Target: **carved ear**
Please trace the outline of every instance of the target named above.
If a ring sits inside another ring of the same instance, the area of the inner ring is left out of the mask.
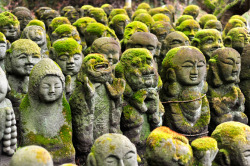
[[[220,149],[217,155],[215,160],[213,161],[217,162],[215,163],[220,165],[223,166],[228,166],[232,165],[230,163],[230,156],[227,150],[223,149]]]
[[[6,40],[7,50],[10,49],[11,45],[12,44],[8,41],[10,40]]]
[[[87,158],[86,165],[87,166],[97,166],[95,158],[93,153],[90,153]]]
[[[176,82],[176,76],[175,72],[173,68],[169,68],[166,73],[166,81],[167,79],[170,83],[175,82]]]
[[[56,59],[56,52],[54,48],[52,47],[50,47],[49,53],[49,57],[53,60],[55,61]]]
[[[209,71],[209,75],[208,82],[211,78],[211,80],[214,85],[214,86],[218,87],[223,84],[222,80],[220,78],[219,73],[219,69],[217,63],[213,61],[209,60],[209,69],[210,67]]]
[[[162,45],[159,41],[157,44],[155,55],[158,56],[160,55],[160,53]]]
[[[126,45],[126,49],[127,49],[131,48],[133,43],[132,40],[128,40]]]
[[[199,48],[200,44],[200,40],[196,38],[194,38],[191,43],[191,47],[192,46]]]
[[[224,46],[227,47],[232,47],[232,38],[229,36],[228,36],[224,39],[223,43],[224,41]]]

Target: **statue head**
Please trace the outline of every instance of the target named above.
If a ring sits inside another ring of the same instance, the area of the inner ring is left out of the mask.
[[[50,24],[48,28],[48,33],[51,37],[51,35],[58,26],[65,24],[69,24],[70,26],[71,23],[68,19],[67,17],[57,17],[53,19]]]
[[[167,16],[161,13],[157,14],[156,14],[152,17],[155,22],[157,21],[170,22],[170,18]]]
[[[178,19],[175,25],[176,25],[176,27],[180,25],[182,22],[186,20],[191,20],[189,19],[194,20],[193,16],[189,15],[181,15]]]
[[[172,14],[173,13],[169,12],[171,11],[166,8],[158,7],[157,8],[153,8],[148,11],[148,12],[151,16],[155,16],[153,15],[161,13],[169,17],[172,24],[173,22],[172,17],[173,19]]]
[[[3,60],[5,58],[6,52],[9,48],[10,47],[10,43],[6,40],[6,38],[4,34],[0,32],[0,60]]]
[[[243,49],[249,42],[248,39],[248,32],[245,28],[241,27],[237,27],[235,28],[234,28],[229,31],[224,39],[224,43],[225,47],[231,47],[238,51],[241,55],[243,51]]]
[[[201,51],[205,56],[208,61],[214,51],[219,48],[224,48],[223,43],[221,35],[219,31],[214,29],[204,29],[199,31],[195,34],[195,36],[193,40],[192,39],[191,45],[196,47],[200,49]]]
[[[154,22],[154,20],[151,16],[150,14],[146,13],[141,13],[137,15],[134,19],[134,21],[139,21],[145,24],[146,26],[147,24],[148,29],[150,29]]]
[[[177,166],[181,165],[185,166],[190,165],[192,160],[193,156],[192,150],[188,140],[186,137],[173,131],[167,127],[163,126],[157,128],[151,132],[147,139],[146,146],[146,152],[145,156],[149,166],[157,166],[161,165],[168,166]]]
[[[72,6],[68,6],[64,7],[61,11],[61,15],[68,18],[68,19],[72,24],[79,18],[79,14],[77,10]]]
[[[119,15],[115,15],[109,23],[109,27],[115,31],[115,33],[120,41],[121,40],[122,40],[124,36],[124,31],[126,26],[130,23],[130,19],[127,15],[123,14],[117,14]]]
[[[30,10],[28,8],[24,7],[16,7],[12,12],[18,19],[18,20],[20,23],[20,27],[21,31],[24,29],[29,22],[30,21],[34,18],[33,17]]]
[[[112,71],[112,69],[110,65],[108,60],[104,57],[104,55],[96,53],[91,53],[93,54],[88,54],[83,60],[81,68],[79,73],[77,76],[77,80],[83,83],[86,82],[86,77],[93,83],[105,83],[111,81]]]
[[[73,23],[73,27],[74,25],[77,29],[80,35],[80,36],[84,36],[83,34],[85,29],[88,25],[88,24],[92,23],[96,23],[96,20],[94,18],[86,17],[81,17],[83,18],[79,18],[76,22]]]
[[[197,21],[190,19],[188,20],[183,21],[178,27],[176,27],[177,32],[178,31],[181,31],[182,32],[188,37],[190,41],[192,41],[196,33],[199,31],[200,27],[199,23]]]
[[[127,15],[127,13],[125,9],[115,8],[114,10],[113,8],[109,16],[109,20],[113,20],[111,19],[116,15],[120,14],[124,14]]]
[[[218,20],[209,20],[209,22],[208,20],[204,26],[204,29],[215,29],[218,30],[222,35],[223,28],[221,22]]]
[[[23,39],[29,39],[35,42],[40,47],[45,46],[47,47],[46,35],[45,28],[44,30],[41,26],[31,25],[32,26],[27,26],[23,31],[21,37]]]
[[[99,8],[93,8],[89,9],[89,11],[88,16],[95,19],[96,21],[103,24],[103,25],[107,25],[108,24],[108,20],[107,15],[103,9]]]
[[[10,41],[11,43],[18,39],[20,34],[20,24],[16,16],[9,12],[2,12],[4,13],[0,13],[0,32],[1,32],[5,35],[6,39]]]
[[[211,85],[218,86],[216,87],[223,85],[233,83],[238,83],[239,81],[239,76],[241,68],[241,59],[240,55],[237,51],[232,48],[224,47],[226,48],[217,49],[212,55],[209,61],[209,66],[210,66],[208,74],[209,78],[211,78]]]
[[[52,37],[51,39],[52,43],[57,40],[65,37],[75,39],[73,40],[77,41],[77,43],[81,44],[81,39],[79,34],[76,28],[76,27],[73,26],[69,24],[63,24],[59,26],[54,30],[53,34],[52,32]]]
[[[11,48],[7,50],[7,52],[5,62],[6,71],[8,74],[15,75],[20,77],[29,76],[31,71],[35,64],[37,64],[41,59],[40,50],[41,50],[39,46],[33,41],[29,39],[20,39],[12,43]]]
[[[117,134],[114,133],[110,134],[105,134],[96,139],[92,147],[87,159],[87,166],[111,166],[109,165],[116,166],[138,166],[137,159],[137,153],[135,145],[125,136],[121,134]]]
[[[230,19],[225,26],[223,32],[222,37],[225,38],[227,34],[232,28],[241,27],[245,27],[244,21],[243,23],[241,20],[237,19]]]
[[[189,5],[184,9],[183,14],[184,15],[191,15],[195,20],[199,14],[200,9],[199,6],[195,5]]]
[[[110,13],[113,9],[113,6],[110,4],[103,4],[101,7],[105,12],[107,15],[108,18],[110,14]]]
[[[42,7],[38,8],[35,12],[35,17],[36,15],[37,19],[40,19],[41,15],[43,15],[43,13],[47,10],[52,10],[52,8],[48,7]]]
[[[212,166],[212,163],[216,156],[219,150],[217,146],[217,142],[214,138],[208,137],[201,137],[203,138],[198,138],[193,141],[192,140],[191,146],[193,150],[193,154],[194,156],[195,162],[197,165],[201,165]]]
[[[46,32],[46,27],[44,22],[36,19],[34,19],[30,21],[27,25],[27,26],[31,26],[34,25],[42,27]]]
[[[131,21],[132,20],[134,20],[134,18],[138,15],[142,13],[148,13],[148,11],[144,9],[139,9],[137,10],[133,13]]]
[[[217,20],[217,17],[215,15],[211,14],[206,14],[202,16],[199,21],[200,27],[203,29],[207,21],[213,20]]]
[[[248,166],[250,163],[250,156],[248,155],[250,150],[250,128],[249,126],[239,122],[231,121],[229,122],[225,122],[217,126],[215,130],[213,132],[211,136],[212,137],[217,141],[218,147],[220,149],[216,157],[215,162],[216,164],[221,165],[233,165]]]
[[[149,11],[151,8],[149,4],[144,2],[142,3],[141,3],[138,5],[136,10],[143,9],[147,11]]]
[[[88,16],[88,13],[91,8],[95,8],[91,5],[83,5],[80,10],[81,15],[80,13],[81,17],[85,17]]]
[[[152,26],[150,30],[150,32],[156,35],[160,43],[161,42],[163,45],[163,42],[168,34],[175,31],[171,24],[168,22],[160,21],[156,21],[158,22],[155,22]]]
[[[149,50],[148,50],[144,48],[130,48],[132,49],[127,49],[122,55],[120,61],[117,65],[115,69],[115,73],[116,77],[125,79],[126,81],[126,88],[129,89],[131,88],[133,91],[137,91],[144,88],[146,89],[149,88],[156,88],[158,85],[159,77],[156,69],[153,64],[153,57]]]
[[[51,23],[53,19],[60,16],[58,11],[54,10],[45,10],[41,16],[40,19],[41,20],[45,23],[46,29],[48,29],[48,28]]]
[[[110,65],[112,66],[117,64],[119,61],[121,53],[121,50],[120,43],[116,40],[112,38],[108,37],[103,37],[96,39],[93,43],[91,47],[91,52],[94,53],[98,53],[104,55],[104,57],[108,60]]]
[[[229,19],[238,19],[242,21],[245,25],[246,27],[247,25],[247,20],[242,16],[238,15],[234,15]]]
[[[65,76],[69,75],[73,76],[77,74],[79,71],[81,67],[83,55],[82,54],[82,48],[74,39],[70,38],[64,38],[55,41],[50,49],[50,57],[59,65],[62,70],[62,71]]]
[[[32,166],[36,165],[37,166],[53,166],[53,162],[52,158],[50,154],[45,148],[39,146],[33,145],[29,145],[31,146],[22,147],[22,148],[17,150],[17,151],[12,157],[10,162],[10,166],[20,166],[18,165]]]

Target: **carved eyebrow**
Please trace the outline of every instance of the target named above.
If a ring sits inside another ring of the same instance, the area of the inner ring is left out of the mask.
[[[230,57],[226,58],[226,59],[234,61],[236,60]]]
[[[120,159],[116,156],[112,154],[108,156],[104,159],[106,159],[110,157],[116,158],[117,160]]]
[[[201,62],[205,64],[205,61],[203,60],[199,60],[199,62]]]
[[[129,154],[130,153],[136,154],[135,153],[135,152],[131,150],[132,151],[127,152],[125,155]]]
[[[188,62],[193,64],[194,62],[190,60],[185,61],[184,63]]]

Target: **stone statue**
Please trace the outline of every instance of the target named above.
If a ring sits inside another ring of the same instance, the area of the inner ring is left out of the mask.
[[[77,75],[80,70],[82,64],[82,60],[83,58],[81,45],[78,44],[74,39],[68,38],[64,38],[55,41],[50,49],[50,58],[54,60],[60,67],[66,79],[65,84],[66,82],[65,88],[65,90],[67,101],[74,90],[76,86],[76,79]]]
[[[108,26],[108,20],[107,15],[103,9],[99,8],[91,8],[90,10],[89,8],[88,16],[95,19],[97,22],[101,23],[106,26],[107,24]]]
[[[3,70],[0,67],[0,77],[1,81],[0,92],[0,137],[0,159],[1,157],[2,152],[8,155],[13,155],[17,147],[17,132],[15,116],[14,111],[12,107],[12,105],[9,99],[6,98],[7,93],[10,89],[6,76]]]
[[[203,138],[198,138],[194,140],[191,144],[192,150],[193,148],[194,161],[193,165],[198,166],[212,166],[212,163],[216,156],[219,150],[217,146],[217,142],[214,138],[208,137],[201,137]]]
[[[87,17],[88,15],[89,10],[92,8],[95,8],[91,5],[83,5],[80,9],[80,17]]]
[[[65,85],[65,78],[60,68],[55,62],[48,58],[44,58],[34,66],[30,75],[29,87],[27,95],[25,96],[20,105],[20,146],[35,145],[43,146],[45,148],[50,152],[53,157],[54,164],[61,164],[67,162],[74,162],[75,151],[73,146],[72,139],[71,114],[70,108],[68,103],[66,99],[63,94],[63,90]]]
[[[142,3],[141,3],[138,5],[136,10],[142,9],[146,9],[144,10],[149,11],[151,8],[149,4],[144,2]]]
[[[147,139],[145,156],[147,160],[148,164],[148,166],[176,166],[183,165],[187,166],[192,164],[193,155],[191,145],[190,147],[188,139],[184,136],[169,129],[168,127],[163,126],[157,128],[151,132]]]
[[[33,18],[31,11],[28,8],[24,7],[16,7],[13,11],[12,9],[12,14],[13,14],[17,17],[19,22],[20,22],[20,30],[23,31],[23,30],[30,21],[34,19]]]
[[[120,14],[124,14],[127,15],[127,13],[125,9],[115,8],[114,10],[113,8],[110,14],[108,19],[111,20],[112,20],[112,18],[116,15]]]
[[[127,43],[126,49],[133,48],[144,48],[150,51],[150,52],[153,56],[154,62],[154,67],[158,70],[159,57],[161,48],[161,43],[160,43],[155,35],[149,32],[135,32],[130,38]]]
[[[229,47],[233,48],[239,52],[241,55],[243,51],[243,48],[249,43],[248,38],[248,32],[245,28],[241,27],[235,27],[237,28],[233,28],[228,32],[223,41],[224,41],[224,43],[225,47]]]
[[[104,57],[108,60],[110,65],[112,69],[113,75],[114,73],[115,67],[116,65],[119,61],[121,54],[121,50],[120,43],[116,40],[112,38],[108,37],[103,37],[96,39],[93,43],[91,47],[91,53],[98,53],[104,55]]]
[[[216,140],[218,144],[218,148],[220,149],[214,161],[214,164],[220,165],[235,166],[249,166],[250,164],[250,158],[248,154],[249,154],[250,148],[250,127],[247,125],[243,124],[239,122],[229,121],[231,122],[226,122],[219,125],[216,128],[213,132],[211,136],[212,137]]]
[[[139,154],[143,160],[143,154],[145,150],[146,146],[145,145],[146,139],[152,130],[161,125],[162,121],[162,116],[164,112],[163,106],[160,104],[158,92],[162,85],[162,83],[156,69],[153,65],[153,56],[147,49],[143,48],[132,48],[126,50],[122,55],[120,61],[117,65],[115,69],[115,73],[116,77],[126,79],[126,85],[124,95],[124,103],[122,112],[121,123],[121,129],[124,135],[128,137],[136,146]]]
[[[78,75],[77,80],[80,82],[71,96],[69,101],[72,112],[73,143],[76,150],[76,163],[81,165],[85,163],[88,154],[95,139],[102,135],[106,133],[120,133],[120,120],[122,109],[121,102],[121,98],[125,88],[125,80],[118,78],[114,78],[112,73],[112,69],[107,59],[103,55],[99,54],[89,54],[84,58],[82,66]]]
[[[2,12],[4,13],[0,13],[0,32],[1,32],[5,35],[6,39],[10,41],[11,43],[18,39],[20,35],[20,24],[16,16],[9,12]]]
[[[193,16],[189,15],[181,15],[178,19],[175,24],[176,27],[180,25],[183,21],[189,20],[191,20],[189,19],[194,20]]]
[[[218,20],[209,20],[209,22],[208,20],[204,26],[204,29],[215,29],[218,30],[222,35],[223,29],[221,22]]]
[[[105,12],[107,15],[108,18],[110,14],[110,13],[113,9],[113,6],[110,4],[103,4],[101,7]]]
[[[2,70],[6,71],[5,70],[4,60],[6,55],[6,51],[9,49],[10,45],[9,41],[5,39],[7,38],[5,36],[4,34],[0,32],[0,68],[1,66]]]
[[[191,41],[192,41],[196,33],[199,31],[200,27],[199,23],[197,21],[190,19],[183,21],[180,25],[176,27],[176,30],[179,31],[183,32],[189,39]]]
[[[53,166],[53,161],[51,156],[49,152],[44,148],[40,146],[32,145],[28,146],[26,146],[19,149],[17,151],[13,156],[11,159],[10,164],[9,166],[47,166]]]
[[[154,23],[155,22],[151,15],[147,13],[141,13],[137,15],[134,19],[134,21],[138,21],[144,23],[148,28],[149,30]]]
[[[155,22],[157,21],[170,22],[170,18],[167,16],[161,13],[157,14],[156,14],[152,17]]]
[[[63,24],[67,24],[71,25],[71,23],[68,19],[67,17],[55,17],[51,22],[48,28],[47,33],[48,34],[50,38],[52,38],[52,34],[57,27]]]
[[[238,15],[234,15],[229,19],[238,19],[242,21],[245,25],[246,27],[247,25],[247,20],[242,16]]]
[[[123,14],[117,14],[119,15],[115,15],[109,23],[109,27],[115,31],[115,33],[120,41],[121,40],[122,40],[124,36],[125,27],[130,23],[130,19],[127,15]]]
[[[46,34],[45,29],[44,29],[40,26],[34,25],[30,25],[32,26],[27,26],[23,31],[21,37],[21,39],[29,39],[33,41],[41,48],[41,52],[40,53],[42,58],[47,58],[49,54],[49,52],[47,46]]]
[[[46,27],[46,31],[48,31],[48,28],[50,24],[53,19],[60,16],[61,15],[57,12],[59,11],[53,10],[45,10],[40,17],[40,20],[44,22]]]
[[[219,31],[214,29],[203,29],[196,33],[193,40],[192,39],[191,45],[196,47],[200,49],[200,50],[205,56],[207,61],[209,60],[213,52],[219,48],[224,48],[223,43],[221,35]]]
[[[48,7],[42,7],[38,8],[35,12],[35,14],[36,18],[40,20],[41,17],[46,10],[52,10],[52,8]]]
[[[172,14],[173,13],[169,12],[171,11],[166,8],[159,7],[155,8],[151,8],[148,12],[151,16],[155,16],[153,15],[161,13],[169,17],[170,19],[171,25],[173,23]]]
[[[199,6],[195,5],[188,5],[184,10],[182,15],[191,15],[195,20],[199,14],[200,10]]]
[[[19,119],[19,106],[24,96],[28,91],[28,88],[29,76],[34,65],[38,63],[41,59],[40,50],[41,50],[37,44],[31,40],[29,39],[20,39],[12,43],[11,48],[7,50],[7,52],[5,60],[5,66],[7,74],[7,77],[11,90],[8,94],[8,97],[11,101],[12,102],[16,117],[17,122]]]
[[[232,29],[238,27],[244,27],[245,29],[245,25],[244,22],[243,22],[239,19],[230,19],[227,23],[224,28],[222,36],[224,40],[225,36],[226,37],[228,32]]]
[[[68,18],[68,19],[72,24],[80,18],[80,16],[77,10],[72,6],[65,6],[61,11],[60,15]]]
[[[210,127],[213,129],[218,125],[224,122],[229,121],[238,121],[247,124],[248,122],[248,117],[244,114],[245,106],[244,108],[245,99],[243,94],[239,88],[237,84],[240,82],[239,78],[241,66],[241,61],[240,54],[235,50],[231,48],[222,48],[215,51],[212,55],[209,61],[209,69],[207,78],[209,86],[208,90],[209,100],[211,112],[211,120]]]
[[[142,13],[148,13],[148,11],[144,9],[139,9],[135,11],[132,16],[131,20],[133,21],[136,16]]]
[[[205,24],[209,21],[212,20],[217,20],[217,17],[215,15],[211,14],[206,14],[204,15],[200,18],[199,23],[201,28],[204,29]]]
[[[199,137],[206,136],[208,133],[208,125],[210,121],[210,115],[209,104],[206,96],[207,88],[207,84],[205,80],[206,72],[206,61],[204,55],[197,48],[190,46],[182,46],[175,48],[171,49],[167,54],[162,63],[161,77],[164,85],[160,93],[161,100],[164,106],[166,112],[164,116],[163,125],[168,127],[175,131],[184,135],[191,141]]]
[[[135,145],[126,137],[124,135],[112,133],[113,134],[105,134],[96,139],[91,149],[91,151],[89,155],[88,156],[87,162],[87,166],[133,166],[138,166],[137,159],[137,153]]]
[[[28,26],[34,25],[42,27],[46,32],[46,27],[44,22],[36,19],[34,19],[30,21],[27,25]]]

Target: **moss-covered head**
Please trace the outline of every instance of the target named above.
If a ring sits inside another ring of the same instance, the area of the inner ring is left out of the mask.
[[[135,17],[141,13],[148,13],[148,11],[144,9],[139,9],[135,11],[132,16],[132,20],[134,20]]]
[[[56,40],[53,44],[52,46],[57,54],[55,55],[59,56],[65,54],[69,54],[73,55],[79,53],[77,54],[81,53],[82,49],[82,46],[77,43],[74,39],[70,38],[65,38],[57,40]],[[53,57],[52,59],[54,59]]]
[[[197,21],[190,19],[183,21],[177,28],[176,26],[176,30],[179,31],[183,32],[189,39],[191,41],[192,41],[196,33],[199,31],[200,27],[199,23]]]
[[[127,15],[127,13],[125,9],[116,9],[118,8],[114,9],[110,12],[109,19],[109,20],[113,20],[111,19],[116,15],[121,14],[123,14]]]
[[[194,19],[196,19],[199,14],[200,8],[196,5],[189,5],[184,9],[183,14],[184,15],[189,15],[193,16]]]
[[[209,137],[204,137],[196,139],[195,139],[191,144],[193,150],[196,151],[201,151],[214,150],[218,149],[217,145],[217,141],[213,138]]]
[[[247,20],[242,16],[238,15],[234,15],[229,19],[238,19],[242,21],[245,25],[246,27],[247,25]]]
[[[138,32],[147,32],[149,31],[147,26],[143,23],[138,21],[134,21],[130,23],[125,27],[124,35],[124,39],[127,40],[131,37],[133,33]]]
[[[29,26],[34,25],[42,27],[45,31],[46,29],[44,22],[36,19],[33,20],[32,20],[26,25]]]
[[[171,19],[171,24],[173,22],[172,17],[172,13],[166,8],[159,7],[157,8],[153,8],[149,10],[149,14],[152,16],[155,16],[153,15],[161,13],[167,16]]]
[[[90,10],[89,8],[88,16],[95,19],[96,21],[105,25],[109,24],[108,23],[108,20],[107,15],[103,9],[101,8],[91,8]]]
[[[191,19],[194,19],[193,16],[189,15],[183,15],[179,17],[175,25],[176,25],[176,27],[180,25],[183,21]]]
[[[218,20],[209,20],[209,22],[208,20],[204,26],[204,29],[215,29],[218,30],[222,35],[223,28],[221,22]]]
[[[146,13],[141,13],[135,17],[134,20],[135,21],[139,21],[147,25],[148,29],[150,29],[154,22],[154,19],[151,17],[152,16]]]
[[[244,21],[243,23],[241,20],[237,19],[230,19],[227,24],[226,24],[224,29],[223,32],[222,37],[225,38],[227,34],[232,28],[241,27],[245,27]]]
[[[200,18],[199,23],[202,29],[203,29],[205,24],[206,24],[207,21],[212,20],[217,20],[217,17],[215,15],[211,14],[208,14],[204,15]]]
[[[156,23],[157,20],[158,21],[170,22],[170,18],[167,16],[161,13],[157,14],[156,14],[152,17]]]
[[[2,27],[8,25],[19,26],[20,24],[16,16],[11,13],[6,11],[7,12],[0,13],[0,27]]]
[[[103,4],[101,7],[105,12],[107,15],[108,16],[109,16],[111,11],[113,10],[113,6],[110,4]]]

